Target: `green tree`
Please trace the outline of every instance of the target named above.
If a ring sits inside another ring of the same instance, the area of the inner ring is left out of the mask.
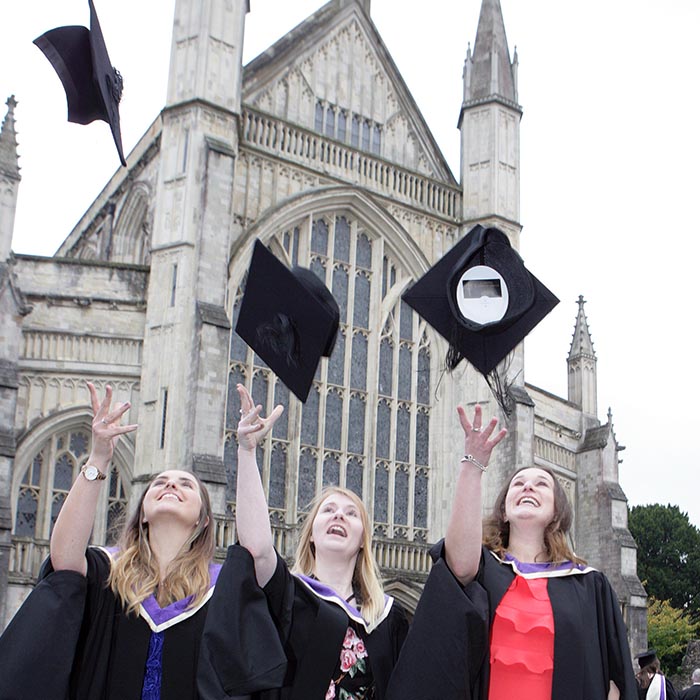
[[[648,601],[647,617],[648,621],[648,647],[656,650],[663,672],[669,675],[673,675],[680,672],[680,667],[688,642],[696,637],[700,627],[700,623],[693,623],[686,611],[674,608],[668,600],[660,600],[650,597]]]
[[[674,608],[689,613],[693,621],[700,621],[700,596],[697,591],[700,578],[700,530],[690,523],[687,513],[681,512],[678,506],[654,504],[630,508],[629,528],[638,546],[637,560],[639,577],[642,581],[649,595],[660,601],[669,601]]]

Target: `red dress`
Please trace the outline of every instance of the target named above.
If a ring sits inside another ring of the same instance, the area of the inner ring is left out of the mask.
[[[554,620],[547,588],[548,578],[527,578],[517,574],[496,610],[491,632],[490,651],[491,665],[488,700],[551,700],[552,690],[554,643]]]

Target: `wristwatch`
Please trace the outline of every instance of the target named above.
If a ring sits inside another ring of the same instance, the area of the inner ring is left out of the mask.
[[[86,464],[81,468],[80,472],[88,481],[103,480],[107,479],[106,474],[101,472],[98,468],[93,465]]]

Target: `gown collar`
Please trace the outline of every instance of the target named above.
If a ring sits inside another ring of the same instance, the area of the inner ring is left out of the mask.
[[[211,562],[209,568],[210,586],[202,601],[194,607],[187,607],[194,597],[190,595],[183,599],[174,602],[164,607],[160,606],[154,594],[152,594],[139,605],[138,614],[148,625],[153,632],[160,632],[173,626],[193,616],[208,602],[212,595],[222,565]],[[112,563],[119,549],[115,547],[100,547],[107,555]]]
[[[502,564],[511,567],[516,574],[527,578],[551,578],[584,574],[597,570],[592,567],[568,561],[553,563],[547,562],[535,563],[521,562],[511,555],[506,553],[504,559],[493,551],[489,550],[492,555]]]
[[[378,619],[371,625],[363,618],[359,610],[344,599],[333,589],[314,578],[301,574],[294,575],[316,596],[339,607],[347,614],[350,619],[363,626],[367,633],[371,633],[388,615],[394,602],[394,598],[384,593],[384,608]]]

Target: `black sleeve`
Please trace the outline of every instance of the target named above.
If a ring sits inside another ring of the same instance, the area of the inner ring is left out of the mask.
[[[79,572],[64,570],[47,572],[38,583],[17,612],[0,638],[0,698],[11,698],[15,700],[66,700],[71,672],[84,613],[87,587],[87,579]]]
[[[670,680],[664,676],[666,685],[666,700],[679,700],[679,696],[673,685]]]
[[[393,655],[394,664],[399,656],[401,650],[404,644],[409,631],[409,624],[405,609],[396,599],[392,605],[393,619],[392,623],[393,627],[392,631]]]
[[[272,577],[265,586],[263,590],[267,601],[267,605],[283,644],[287,644],[292,630],[293,614],[295,599],[295,587],[293,578],[283,558],[277,552],[277,565]]]
[[[452,573],[443,558],[439,558],[432,568],[420,600],[411,626],[391,677],[386,700],[471,700],[476,682],[488,648],[488,600],[484,588],[475,580],[463,588]]]
[[[615,683],[620,692],[620,700],[638,700],[638,686],[633,670],[627,636],[627,630],[623,620],[617,597],[607,578],[600,573],[602,605],[605,622],[604,638],[607,644],[607,652],[610,677]]]
[[[234,545],[229,547],[226,560],[220,572],[214,592],[209,604],[200,650],[198,673],[198,689],[202,700],[218,700],[241,696],[263,690],[282,687],[286,671],[287,661],[280,635],[273,619],[265,592],[256,582],[253,557],[244,547]]]

